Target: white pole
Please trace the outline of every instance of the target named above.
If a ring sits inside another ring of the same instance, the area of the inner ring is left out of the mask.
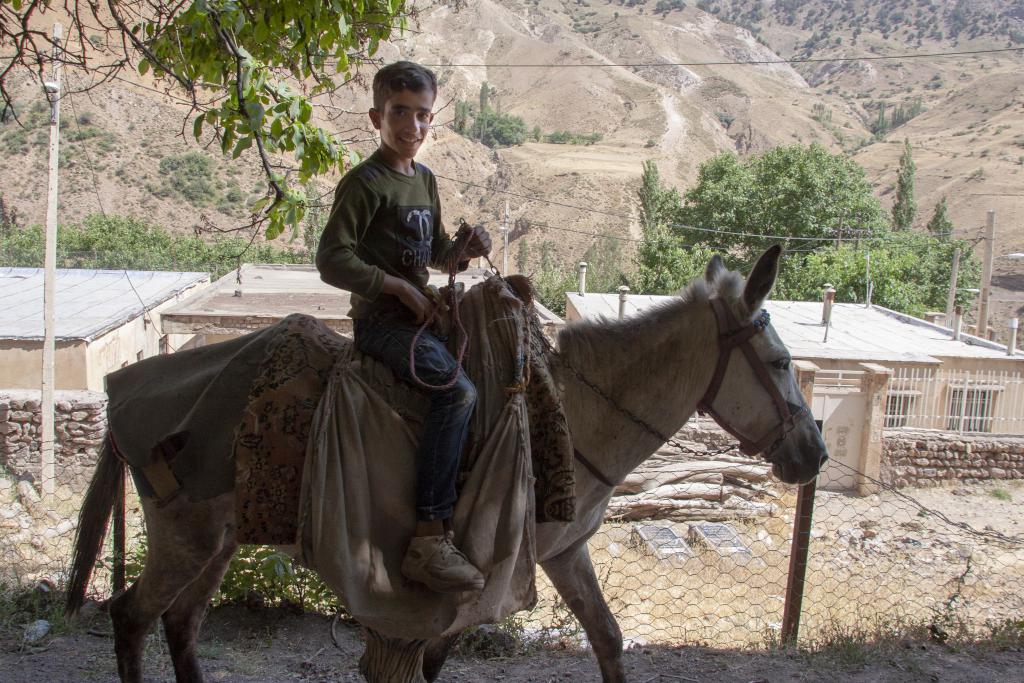
[[[1019,324],[1019,320],[1017,317],[1009,318],[1009,338],[1007,344],[1007,355],[1012,356],[1016,353],[1017,336]]]
[[[953,321],[953,309],[955,305],[955,299],[960,259],[960,250],[958,247],[954,252],[949,290],[947,299],[945,325],[952,327]]]
[[[40,441],[41,461],[40,477],[42,493],[48,497],[53,495],[55,489],[54,420],[55,302],[56,250],[58,195],[58,177],[60,114],[60,43],[63,29],[59,23],[53,26],[53,62],[50,79],[43,84],[51,109],[48,176],[48,196],[46,222],[44,266],[44,334],[41,387],[41,437]]]
[[[588,264],[585,262],[580,262],[578,265],[578,285],[579,283],[578,292],[581,297],[586,294],[586,276]]]
[[[618,313],[618,320],[624,319],[627,300],[630,289],[628,286],[623,285],[623,286],[618,287],[619,300]]]
[[[987,337],[991,282],[993,266],[995,233],[994,210],[988,210],[985,237],[985,256],[984,256],[977,331],[977,336],[983,339]]]
[[[510,214],[508,201],[506,199],[505,203],[503,227],[502,226],[503,244],[503,252],[502,250],[503,261],[502,274],[508,274],[508,259],[509,237],[509,224]]]
[[[865,296],[866,294],[865,307],[870,308],[871,306],[873,290],[873,283],[871,279],[870,260],[870,251],[866,251],[865,254],[866,280],[866,289]]]

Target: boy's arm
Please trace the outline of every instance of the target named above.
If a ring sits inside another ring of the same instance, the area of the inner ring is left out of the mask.
[[[435,177],[431,174],[431,188],[435,209],[434,229],[431,253],[431,265],[446,272],[449,266],[448,262],[454,247],[454,242],[446,233],[441,217],[441,204],[437,190]],[[491,240],[485,229],[480,224],[472,227],[473,234],[462,259],[456,265],[459,272],[466,270],[471,259],[489,254],[491,247]]]
[[[369,225],[378,207],[378,198],[356,178],[349,177],[342,180],[337,189],[329,218],[320,239],[316,256],[316,265],[323,281],[333,286],[353,292],[370,301],[375,300],[381,293],[386,275],[381,268],[367,264],[357,256],[356,250],[359,240]]]

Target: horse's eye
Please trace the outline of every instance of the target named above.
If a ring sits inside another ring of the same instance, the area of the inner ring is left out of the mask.
[[[780,370],[788,370],[790,367],[790,359],[787,358],[774,361],[772,364],[774,367]]]

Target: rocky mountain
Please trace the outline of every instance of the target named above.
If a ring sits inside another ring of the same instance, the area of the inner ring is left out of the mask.
[[[898,158],[905,138],[916,148],[918,224],[926,223],[936,202],[945,195],[959,236],[979,237],[988,208],[997,211],[998,253],[1024,250],[1022,172],[1024,168],[1024,51],[939,55],[1024,47],[1024,7],[1012,0],[700,0],[476,0],[421,6],[407,34],[381,49],[383,59],[410,58],[435,67],[441,82],[436,131],[421,156],[437,173],[450,224],[463,217],[499,225],[507,200],[514,226],[511,254],[525,237],[534,261],[543,242],[563,261],[577,259],[600,232],[634,240],[638,235],[635,195],[643,160],[655,160],[664,178],[683,189],[694,180],[700,162],[719,152],[756,153],[780,144],[818,142],[835,151],[845,150],[867,169],[880,197],[890,202]],[[65,108],[61,202],[65,221],[96,211],[142,215],[178,229],[191,229],[207,220],[222,227],[240,223],[245,202],[263,192],[255,159],[246,155],[233,162],[190,140],[190,126],[182,126],[186,109],[150,79],[124,75],[122,79],[71,97]],[[37,86],[27,81],[17,93],[27,127],[0,123],[0,194],[30,221],[42,221],[45,210],[45,107]],[[452,129],[459,102],[477,102],[485,82],[492,107],[519,118],[544,141],[560,131],[592,144],[559,144],[532,139],[520,145],[493,149]],[[318,117],[366,152],[374,146],[364,113],[371,100],[364,84],[318,102]],[[1021,265],[997,259],[997,283],[1006,288],[999,298],[1024,297]],[[329,202],[333,178],[319,187]]]

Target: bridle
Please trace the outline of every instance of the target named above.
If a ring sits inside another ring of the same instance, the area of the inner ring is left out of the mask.
[[[715,316],[719,332],[718,343],[720,351],[717,365],[710,384],[697,406],[699,410],[711,415],[722,428],[739,440],[741,452],[753,457],[763,450],[766,458],[795,427],[795,421],[807,413],[806,407],[792,404],[786,401],[772,381],[767,369],[750,344],[751,338],[766,329],[770,321],[769,313],[764,309],[751,323],[742,326],[721,299],[713,298],[709,301]],[[762,385],[771,397],[780,418],[780,423],[759,439],[751,440],[730,425],[711,405],[719,391],[733,350],[737,347],[741,349]],[[593,383],[574,367],[541,335],[541,339],[548,353],[571,372],[582,383],[644,430],[664,443],[671,443],[673,439],[621,405],[599,386]],[[607,476],[579,450],[574,447],[574,457],[601,483],[613,489],[619,484]]]
[[[795,422],[807,412],[806,406],[798,406],[786,401],[773,381],[765,364],[758,356],[750,342],[753,337],[767,328],[770,321],[770,314],[764,309],[751,323],[740,324],[722,299],[716,297],[709,300],[719,329],[718,339],[719,353],[717,365],[708,388],[698,404],[698,409],[712,416],[718,424],[740,442],[740,450],[751,457],[763,451],[766,458],[795,426]],[[763,387],[772,399],[781,422],[758,439],[754,440],[741,433],[713,408],[713,403],[721,387],[732,352],[736,348],[740,349]]]

